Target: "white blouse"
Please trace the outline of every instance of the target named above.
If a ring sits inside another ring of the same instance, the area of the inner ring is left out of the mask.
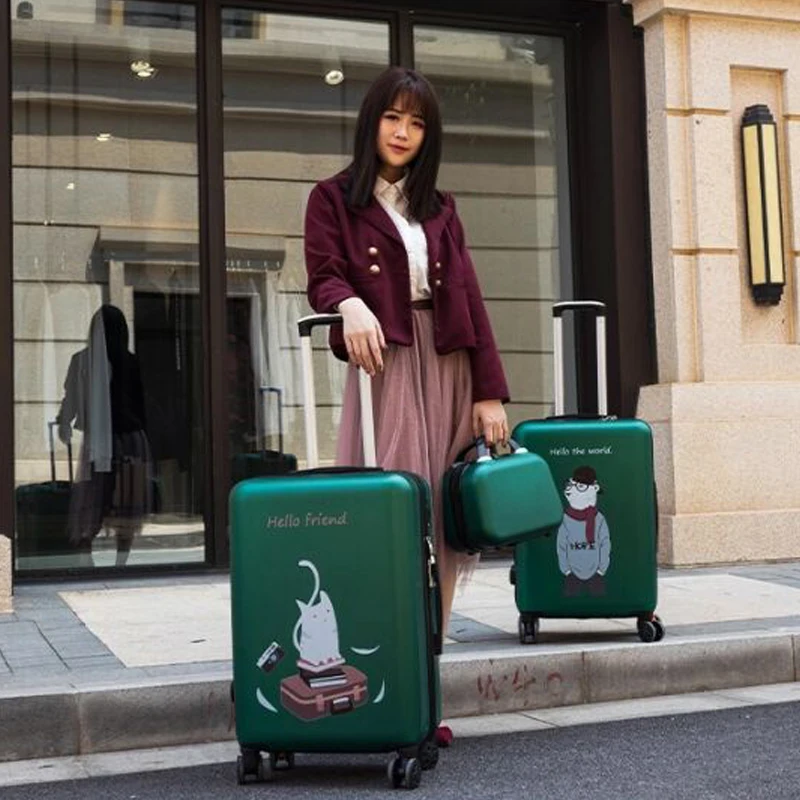
[[[393,184],[378,176],[373,194],[394,223],[404,243],[408,257],[412,301],[430,298],[431,292],[428,280],[428,254],[427,243],[422,225],[408,219],[408,201],[404,191],[406,177]]]

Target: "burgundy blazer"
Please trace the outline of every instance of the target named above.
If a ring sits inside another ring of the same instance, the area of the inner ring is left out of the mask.
[[[309,198],[305,221],[305,254],[308,277],[308,299],[316,313],[330,313],[344,299],[355,296],[360,297],[380,321],[387,342],[410,347],[413,338],[409,267],[407,253],[401,237],[390,217],[375,199],[365,209],[351,209],[346,202],[347,175],[342,173],[316,185]],[[443,193],[440,197],[442,208],[439,214],[423,223],[428,248],[429,276],[433,306],[435,348],[440,355],[466,348],[469,354],[473,385],[473,401],[496,399],[506,402],[509,398],[506,380],[472,262],[465,243],[464,232],[451,195]],[[330,346],[338,359],[348,360],[341,325],[331,329]]]

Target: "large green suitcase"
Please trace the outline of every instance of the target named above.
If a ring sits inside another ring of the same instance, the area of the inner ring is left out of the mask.
[[[15,493],[16,505],[16,554],[17,558],[73,554],[74,548],[69,539],[70,506],[74,480],[71,442],[67,442],[69,480],[57,480],[56,472],[54,430],[58,423],[51,421],[48,426],[51,478],[49,482],[18,486]]]
[[[546,460],[564,499],[564,514],[556,532],[516,546],[512,578],[519,617],[519,634],[522,644],[537,641],[540,618],[636,617],[639,637],[648,643],[664,636],[664,625],[654,613],[657,603],[657,507],[654,477],[652,436],[648,424],[636,419],[620,420],[607,416],[605,357],[605,306],[592,300],[557,304],[554,308],[554,333],[556,402],[554,419],[525,421],[515,427],[512,438]],[[563,417],[563,352],[560,316],[568,310],[593,312],[597,319],[598,417]]]
[[[540,457],[510,440],[511,454],[498,457],[480,436],[470,447],[462,451],[443,477],[442,488],[445,534],[448,544],[457,551],[472,553],[513,545],[554,528],[561,520],[562,512],[560,499],[547,463]],[[474,462],[465,460],[467,453],[475,447],[478,457]]]
[[[278,424],[278,450],[273,450],[266,447],[256,452],[236,453],[231,460],[231,487],[241,481],[252,478],[284,474],[297,471],[297,459],[295,455],[284,452],[283,401],[283,392],[280,387],[264,386],[259,389],[259,394],[263,401],[264,394],[275,394],[277,398]]]
[[[271,769],[292,767],[295,752],[398,752],[389,762],[389,776],[394,786],[418,786],[421,769],[434,767],[439,754],[433,737],[441,715],[437,655],[441,649],[439,591],[433,547],[429,488],[424,480],[412,474],[369,468],[331,468],[243,481],[233,488],[230,499],[233,658],[236,735],[242,749],[237,768],[242,783],[251,775],[261,779]],[[309,466],[317,464],[310,340],[311,327],[340,320],[339,315],[319,315],[301,320]],[[374,439],[370,413],[364,413],[365,463],[374,463]],[[361,386],[368,390],[370,380],[363,374]]]

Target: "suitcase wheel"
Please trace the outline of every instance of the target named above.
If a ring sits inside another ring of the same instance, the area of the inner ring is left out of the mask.
[[[439,747],[434,738],[427,738],[419,745],[403,748],[398,752],[401,757],[418,759],[422,770],[425,771],[433,769],[437,766],[439,758]]]
[[[657,642],[663,639],[665,632],[665,628],[659,617],[654,614],[643,617],[639,617],[637,621],[637,632],[642,642],[647,643]]]
[[[272,771],[286,771],[294,768],[295,760],[294,753],[282,751],[269,752],[269,763]]]
[[[267,760],[260,757],[259,758],[256,777],[259,782],[267,782],[271,780],[273,776],[273,770],[271,758]]]
[[[237,782],[239,785],[243,785],[246,783],[247,775],[244,768],[243,759],[241,755],[237,759]]]
[[[419,759],[414,757],[408,758],[401,755],[397,755],[390,760],[387,767],[387,774],[390,783],[393,788],[398,788],[415,789],[420,785],[422,769],[421,764]]]
[[[241,754],[237,759],[237,782],[241,785],[245,784],[250,776],[260,781],[265,780],[263,773],[264,762],[259,751],[248,748],[242,748]]]
[[[519,640],[521,644],[534,644],[538,636],[539,628],[539,618],[535,616],[527,614],[520,614],[518,621],[518,628]]]
[[[421,770],[430,770],[437,766],[439,758],[439,747],[435,741],[431,739],[427,739],[419,746],[419,759]]]

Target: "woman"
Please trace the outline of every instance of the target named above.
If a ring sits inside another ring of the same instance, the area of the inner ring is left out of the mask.
[[[447,548],[443,534],[440,485],[445,470],[474,436],[484,435],[490,444],[507,440],[509,427],[503,405],[508,399],[507,384],[453,197],[435,190],[441,152],[442,125],[438,103],[432,86],[420,73],[396,66],[385,71],[368,90],[360,110],[356,129],[353,161],[345,171],[316,185],[310,196],[304,227],[309,302],[318,313],[339,311],[344,324],[331,329],[331,346],[336,356],[351,363],[345,389],[336,463],[349,466],[363,463],[359,422],[357,367],[362,367],[372,376],[378,464],[386,469],[411,471],[427,478],[432,489],[437,553],[442,592],[443,630],[447,628],[459,571],[464,575],[475,561]],[[450,731],[442,729],[438,738],[441,744],[449,743]]]
[[[92,543],[102,528],[114,528],[116,535],[116,566],[126,565],[135,535],[141,530],[144,516],[152,512],[152,462],[145,426],[144,396],[138,360],[129,350],[129,329],[123,312],[115,306],[106,303],[92,316],[87,346],[72,357],[65,383],[65,395],[56,419],[61,441],[70,442],[73,427],[84,433],[76,483],[73,487],[70,508],[70,538],[79,555],[79,566],[93,566]]]

